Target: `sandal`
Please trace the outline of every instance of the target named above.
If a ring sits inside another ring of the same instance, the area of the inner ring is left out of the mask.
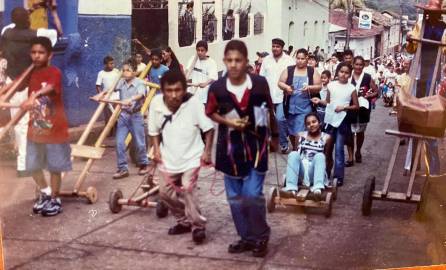
[[[354,162],[352,161],[346,161],[344,165],[346,166],[344,167],[350,167],[354,166]]]
[[[355,161],[358,163],[362,163],[362,155],[357,153],[355,155]]]

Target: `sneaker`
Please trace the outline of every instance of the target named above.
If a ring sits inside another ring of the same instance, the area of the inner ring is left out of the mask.
[[[61,202],[60,198],[52,198],[50,202],[45,205],[41,212],[42,216],[53,216],[57,215],[62,212],[62,209]]]
[[[313,192],[314,200],[318,202],[321,201],[322,197],[322,191],[319,189],[318,189]]]
[[[143,176],[147,174],[148,174],[149,171],[148,166],[149,165],[141,165],[139,168],[138,175]]]
[[[268,251],[268,242],[267,240],[263,240],[258,242],[257,242],[252,250],[252,255],[255,257],[262,257],[266,256],[266,255]]]
[[[46,205],[48,203],[51,201],[51,196],[48,195],[44,193],[40,193],[39,199],[37,200],[33,206],[33,213],[36,214],[40,214],[42,210]]]
[[[191,226],[187,226],[180,224],[178,224],[172,227],[168,230],[168,235],[177,235],[181,234],[190,233],[192,231]]]
[[[192,231],[192,237],[193,241],[197,244],[202,244],[206,237],[206,232],[204,228],[197,228]]]
[[[281,153],[283,154],[287,154],[289,150],[289,147],[287,146],[280,146]]]
[[[337,180],[337,186],[339,187],[343,186],[343,178],[336,178]]]
[[[242,253],[246,251],[250,251],[254,249],[254,245],[248,242],[243,240],[239,240],[239,241],[233,243],[229,245],[228,250],[229,253],[237,254],[238,253]]]
[[[346,161],[344,165],[346,167],[353,167],[354,166],[354,162],[352,161]]]
[[[113,179],[120,179],[125,178],[129,176],[129,174],[128,170],[119,170],[113,175]]]

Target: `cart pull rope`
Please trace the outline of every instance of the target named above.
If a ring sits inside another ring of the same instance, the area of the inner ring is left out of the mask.
[[[6,269],[5,268],[4,263],[4,259],[3,244],[3,240],[2,242],[3,236],[2,225],[0,221],[0,270]]]

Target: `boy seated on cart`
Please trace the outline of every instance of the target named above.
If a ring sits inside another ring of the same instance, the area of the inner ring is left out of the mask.
[[[149,116],[149,134],[151,138],[153,147],[153,160],[157,162],[162,175],[159,183],[161,200],[166,204],[177,220],[177,224],[168,230],[168,235],[177,235],[192,232],[192,240],[198,244],[202,243],[206,237],[205,230],[206,218],[202,215],[198,205],[196,189],[198,176],[201,166],[211,164],[211,154],[213,138],[213,123],[205,114],[204,106],[198,98],[187,92],[187,86],[186,79],[182,73],[174,71],[167,71],[161,79],[162,95],[155,96],[150,107]],[[200,132],[204,133],[205,141],[204,145]]]
[[[288,156],[286,175],[286,184],[283,190],[289,192],[297,198],[298,186],[301,181],[304,186],[308,187],[313,194],[316,201],[320,201],[322,197],[322,192],[325,187],[325,183],[327,179],[326,168],[326,154],[332,142],[331,136],[321,131],[321,122],[317,113],[311,112],[305,116],[305,120],[306,131],[299,133],[297,137],[297,151],[291,152]]]

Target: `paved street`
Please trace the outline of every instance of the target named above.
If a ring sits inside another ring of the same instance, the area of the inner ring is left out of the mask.
[[[395,128],[396,119],[388,116],[388,109],[379,104],[372,117],[372,122],[369,126],[363,156],[363,163],[348,169],[344,187],[339,189],[338,198],[333,207],[332,218],[325,218],[321,212],[279,208],[273,213],[267,215],[272,231],[269,254],[263,259],[252,258],[250,254],[232,255],[227,253],[227,245],[237,238],[224,194],[214,194],[222,192],[222,177],[218,174],[214,190],[210,192],[214,177],[212,171],[206,170],[201,172],[199,193],[204,214],[208,217],[208,239],[203,245],[195,246],[189,235],[167,236],[167,228],[175,223],[172,216],[161,220],[156,217],[154,209],[141,209],[126,207],[118,214],[112,214],[108,207],[108,195],[114,188],[121,188],[128,197],[141,180],[136,174],[136,168],[131,168],[132,177],[124,180],[112,181],[111,177],[115,170],[115,154],[112,148],[108,148],[104,159],[94,164],[86,186],[95,186],[99,192],[99,201],[91,206],[82,199],[64,199],[64,213],[54,218],[45,218],[31,213],[35,187],[30,179],[16,179],[12,161],[1,161],[0,174],[0,195],[2,199],[0,209],[5,235],[6,269],[195,269],[340,269],[370,269],[431,264],[432,260],[430,254],[430,237],[423,224],[416,220],[415,205],[406,205],[384,202],[374,202],[371,217],[362,217],[360,210],[364,182],[368,175],[376,175],[378,188],[382,185],[394,141],[393,137],[384,135],[385,128]],[[276,183],[275,156],[271,154],[270,165],[265,192]],[[77,161],[74,172],[69,175],[63,186],[70,188],[84,163]],[[285,167],[285,157],[277,154],[278,170],[281,175]],[[394,177],[400,182],[393,189],[405,188],[402,178]]]

